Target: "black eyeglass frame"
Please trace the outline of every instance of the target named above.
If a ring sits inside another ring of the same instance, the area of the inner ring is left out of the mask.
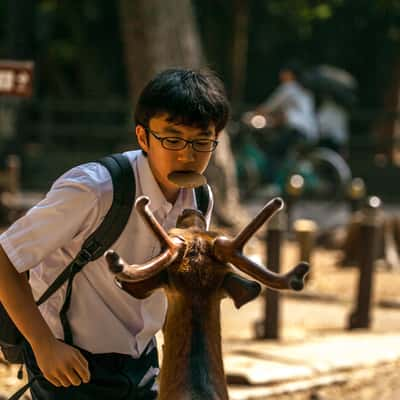
[[[197,152],[208,153],[213,152],[216,148],[219,142],[218,140],[208,139],[200,139],[188,140],[180,137],[174,136],[161,137],[158,132],[156,132],[145,126],[141,125],[145,130],[145,131],[149,133],[158,140],[159,140],[163,148],[167,150],[174,151],[179,151],[185,149],[189,143],[191,145],[193,150]],[[182,148],[176,149],[169,148],[165,146],[165,140],[172,139],[181,141],[184,145]],[[200,150],[196,149],[196,143],[201,141],[207,141],[212,143],[212,149],[208,150]]]

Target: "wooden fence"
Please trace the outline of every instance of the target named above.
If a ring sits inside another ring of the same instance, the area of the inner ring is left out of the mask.
[[[22,162],[22,187],[29,190],[46,190],[54,179],[69,168],[79,163],[96,159],[104,155],[130,148],[137,148],[134,132],[132,113],[128,103],[120,100],[104,101],[81,101],[77,102],[55,101],[32,101],[24,102],[8,101],[0,101],[0,154],[16,151],[20,155]]]

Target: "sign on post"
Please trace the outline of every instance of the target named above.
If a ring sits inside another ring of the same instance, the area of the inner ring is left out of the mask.
[[[33,75],[34,63],[29,61],[0,61],[0,96],[5,96],[29,97],[32,95],[33,85]]]

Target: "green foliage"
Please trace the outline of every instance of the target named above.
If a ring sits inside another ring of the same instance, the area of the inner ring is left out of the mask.
[[[314,22],[327,20],[332,17],[336,8],[340,6],[343,2],[342,0],[321,1],[319,2],[307,0],[297,0],[293,1],[289,0],[285,0],[281,1],[269,1],[265,2],[267,14],[272,18],[281,18],[289,22],[295,32],[302,38],[312,37],[313,31],[313,24]]]
[[[300,59],[305,65],[332,64],[347,69],[359,80],[361,102],[367,107],[380,105],[384,90],[391,78],[391,66],[399,51],[400,29],[400,2],[396,0],[379,0],[375,1],[365,0],[327,0],[323,1],[309,0],[264,0],[252,2],[252,12],[250,28],[250,43],[248,63],[248,75],[253,78],[247,81],[247,101],[254,103],[261,101],[277,84],[278,71],[283,62],[291,58]]]
[[[62,97],[78,97],[82,96],[90,98],[113,94],[120,96],[126,94],[122,52],[116,2],[99,2],[92,0],[85,0],[78,2],[63,2],[55,0],[39,0],[37,4],[37,12],[35,18],[36,27],[37,57],[39,80],[38,90],[40,95]]]
[[[6,4],[4,1],[0,1],[0,38],[3,37],[5,37],[6,33]],[[0,40],[0,54],[4,52],[2,48],[4,47],[4,42],[3,44]]]
[[[241,2],[229,0],[193,0],[208,64],[222,75],[229,89],[233,56],[232,41],[235,15],[245,3],[250,9],[246,97],[245,102],[257,102],[263,99],[277,83],[277,73],[281,65],[289,58],[298,58],[309,65],[328,63],[347,69],[360,81],[362,100],[367,105],[375,105],[382,96],[382,91],[390,78],[389,69],[399,49],[400,35],[400,0],[245,0]],[[36,10],[30,21],[34,26],[36,63],[37,96],[63,98],[100,98],[127,95],[123,58],[122,43],[118,14],[118,1],[82,0],[78,2],[55,0],[35,0]],[[0,1],[0,49],[2,58],[6,58],[7,26],[7,1]]]

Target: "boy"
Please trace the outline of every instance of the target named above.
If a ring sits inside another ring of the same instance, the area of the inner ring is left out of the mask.
[[[65,343],[59,312],[63,305],[66,289],[65,284],[38,309],[34,302],[78,252],[84,241],[99,225],[110,207],[112,200],[112,182],[107,170],[97,163],[88,163],[74,168],[55,181],[45,199],[32,209],[0,236],[0,300],[27,341],[24,357],[30,377],[42,373],[45,379],[36,379],[31,388],[33,400],[54,399],[154,399],[157,395],[155,382],[158,366],[154,335],[162,327],[166,309],[166,300],[162,292],[158,291],[145,300],[134,299],[116,287],[103,257],[90,263],[75,276],[68,318],[71,328],[74,347]],[[142,91],[135,112],[137,141],[142,150],[126,152],[135,174],[136,196],[145,195],[150,196],[152,212],[167,230],[175,226],[177,217],[183,209],[196,207],[193,189],[182,189],[167,179],[170,173],[176,171],[193,171],[203,173],[217,144],[218,133],[226,126],[229,108],[222,84],[211,72],[180,69],[172,69],[159,73]],[[128,263],[142,263],[160,252],[160,245],[136,212],[132,212],[126,227],[113,247]],[[22,273],[30,269],[30,286]]]

